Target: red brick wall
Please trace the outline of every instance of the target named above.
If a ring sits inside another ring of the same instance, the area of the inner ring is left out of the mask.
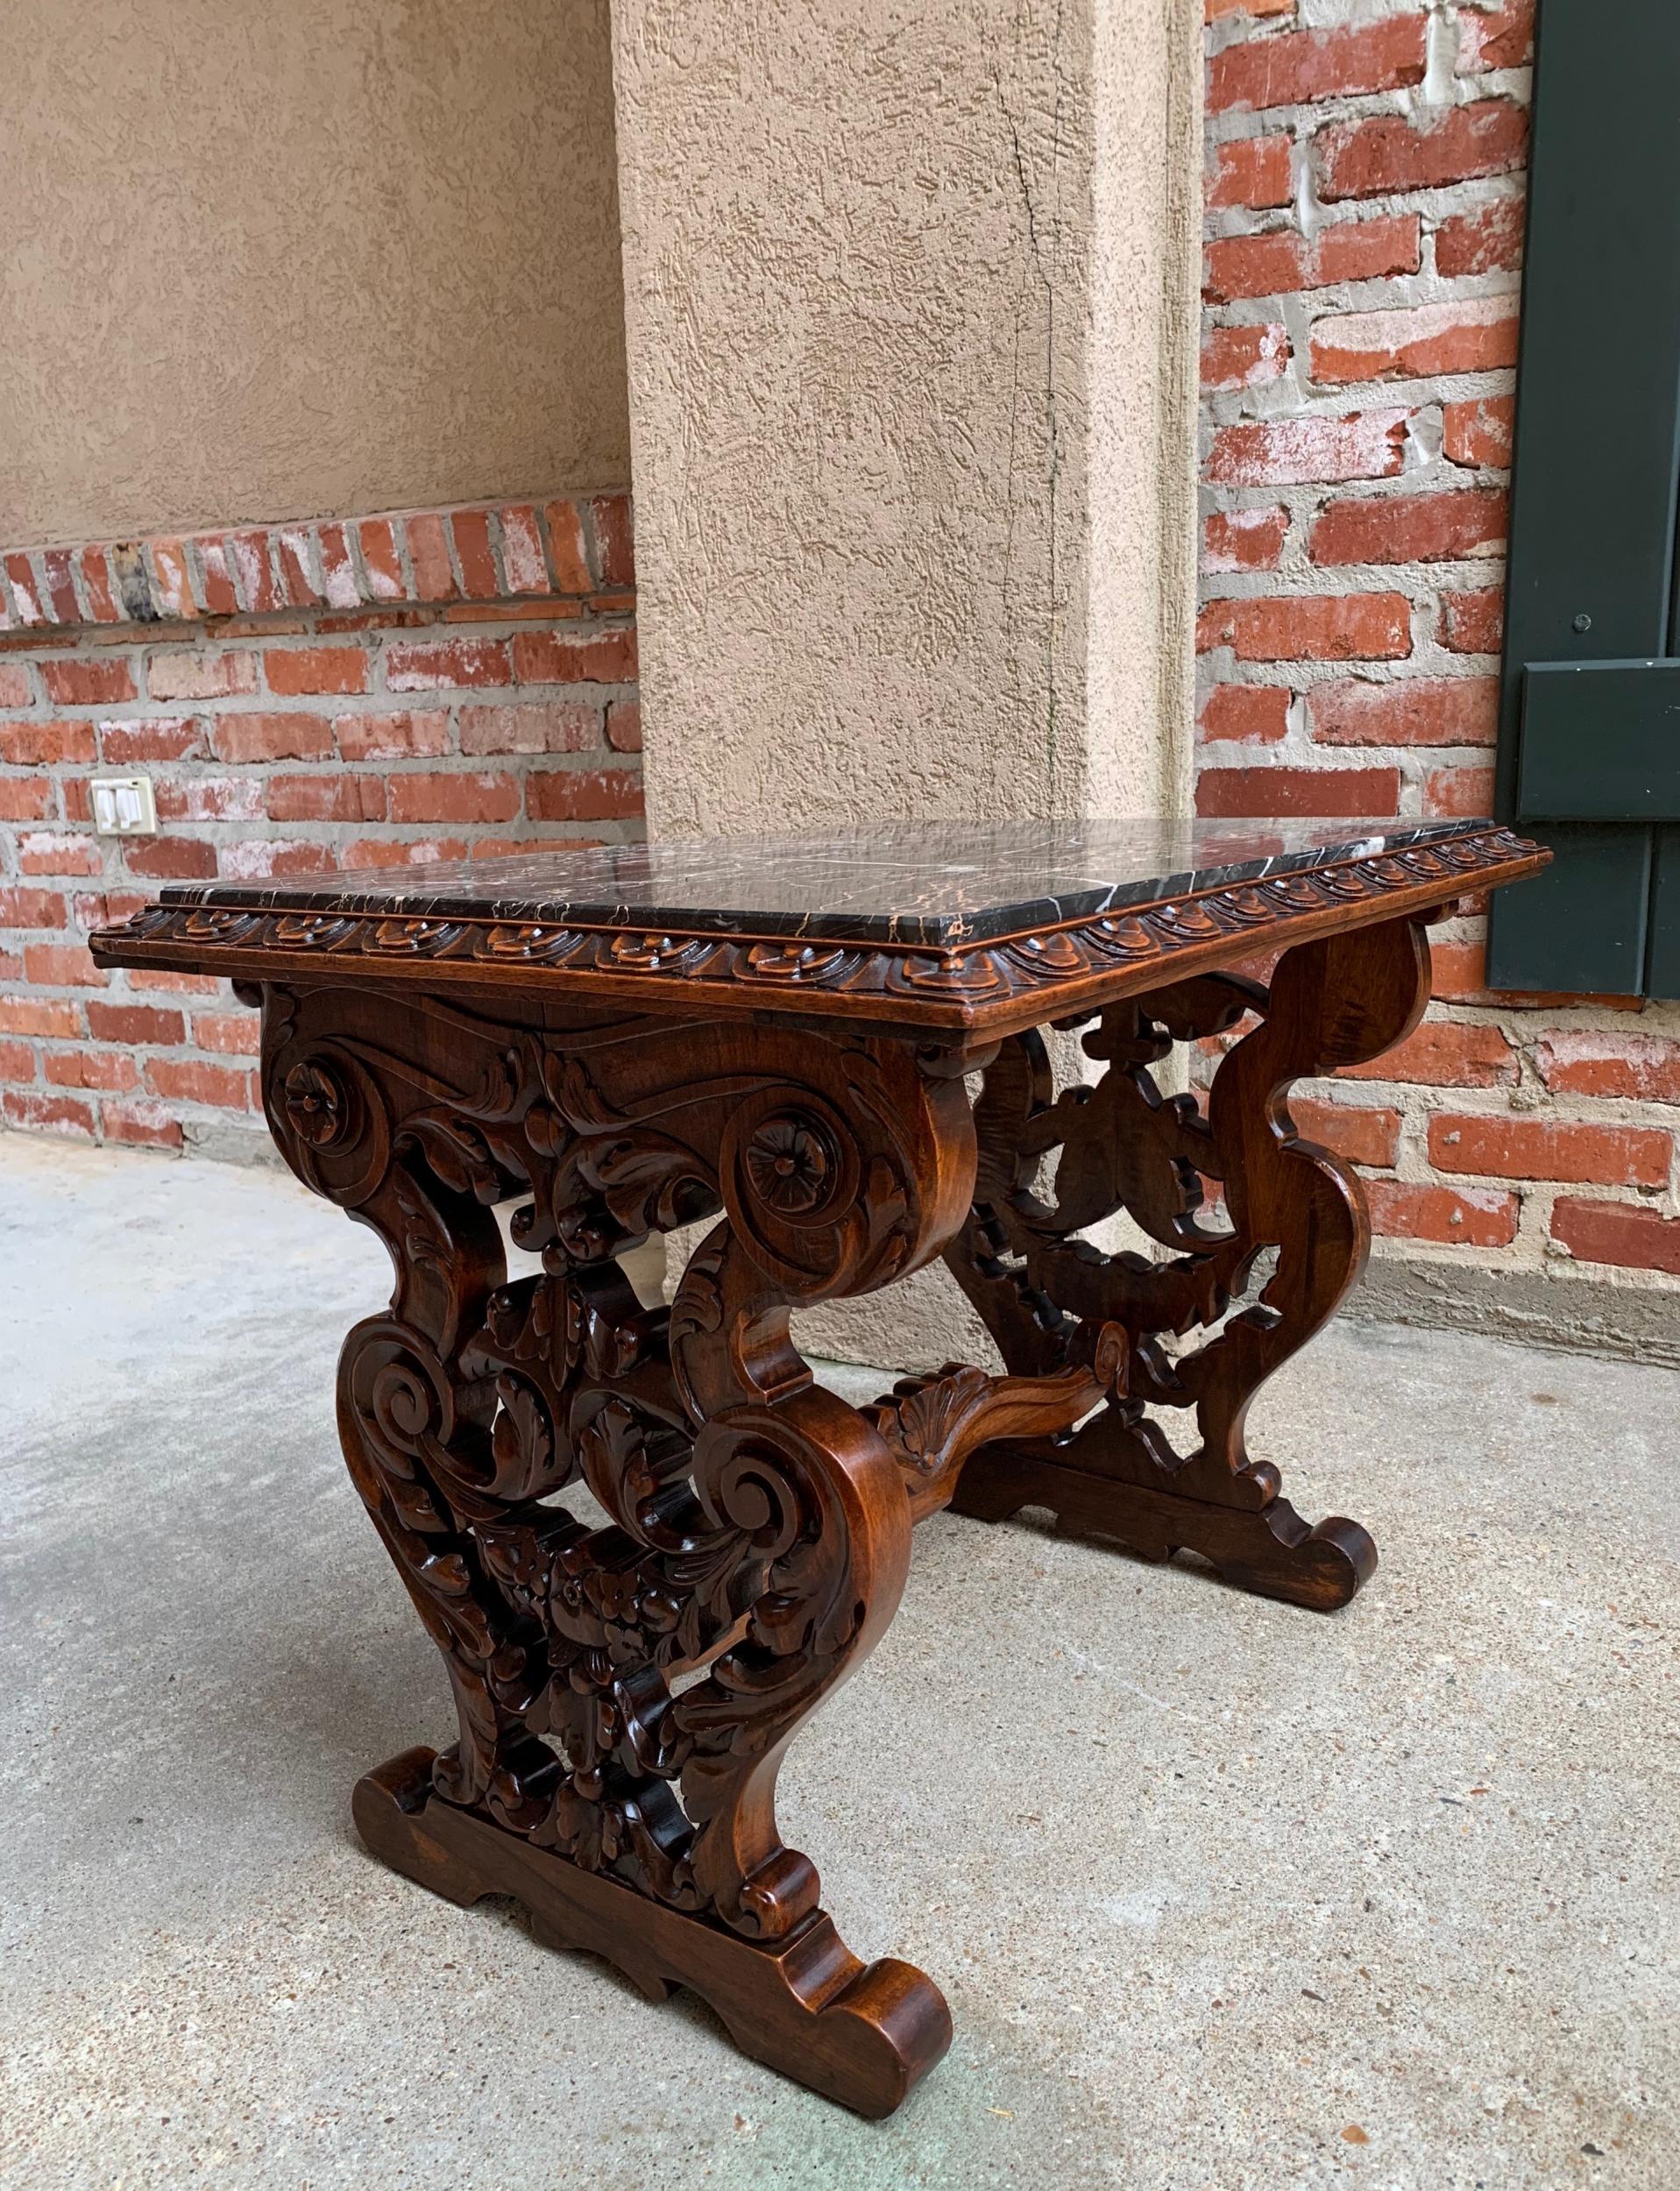
[[[1206,0],[1209,60],[1198,807],[1236,817],[1455,815],[1487,812],[1491,801],[1530,82],[1533,0],[1379,5],[1360,0]],[[1556,1271],[1570,1258],[1597,1275],[1659,1288],[1680,1276],[1675,1133],[1680,1126],[1680,1008],[1492,995],[1484,987],[1481,923],[1470,917],[1437,932],[1437,1001],[1423,1032],[1373,1074],[1324,1088],[1296,1113],[1365,1170],[1379,1234],[1408,1253]]]
[[[99,974],[84,947],[88,930],[136,908],[164,879],[311,875],[341,868],[486,856],[539,840],[578,844],[640,835],[642,819],[633,554],[628,500],[612,495],[378,516],[174,540],[8,553],[0,557],[0,1111],[6,1125],[123,1143],[229,1147],[231,1127],[260,1133],[252,1067],[257,1022],[216,982],[158,973]],[[102,839],[91,830],[89,778],[109,772],[152,777],[160,826],[156,838]]]

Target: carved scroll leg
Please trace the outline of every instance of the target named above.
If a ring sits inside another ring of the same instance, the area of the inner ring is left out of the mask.
[[[730,1929],[726,1950],[710,1932],[698,1954],[705,1993],[745,2050],[866,2114],[887,2113],[947,2049],[952,2028],[944,1998],[926,1975],[895,1960],[864,1967],[846,1947],[819,1903],[819,1882],[810,1859],[782,1845],[773,1802],[779,1764],[804,1721],[875,1646],[893,1618],[909,1568],[911,1521],[906,1489],[887,1446],[858,1412],[812,1386],[788,1389],[772,1404],[739,1401],[708,1413],[695,1452],[695,1483],[709,1512],[752,1529],[772,1557],[742,1638],[713,1663],[706,1680],[677,1697],[672,1716],[691,1748],[680,1778],[684,1805],[697,1828],[690,1863],[701,1899]],[[762,1316],[756,1283],[740,1254],[726,1249],[716,1276],[747,1382],[768,1390],[795,1369],[781,1310]],[[695,1336],[684,1293],[674,1317],[675,1347],[697,1395],[723,1365]]]
[[[1063,1535],[1113,1541],[1150,1563],[1165,1563],[1180,1550],[1190,1550],[1214,1565],[1227,1584],[1315,1611],[1335,1611],[1346,1605],[1377,1570],[1377,1546],[1360,1524],[1333,1516],[1313,1527],[1280,1494],[1255,1507],[1244,1507],[1186,1496],[1150,1485],[1120,1479],[1081,1463],[1076,1443],[1072,1448],[992,1445],[983,1449],[968,1464],[949,1506],[952,1512],[989,1522],[1003,1521],[1026,1508],[1048,1509]]]
[[[1321,940],[1286,954],[1265,996],[1254,991],[1261,1023],[1225,1057],[1210,1091],[1207,1127],[1187,1149],[1199,1171],[1222,1180],[1233,1233],[1228,1285],[1235,1292],[1264,1249],[1276,1250],[1276,1267],[1255,1303],[1233,1314],[1196,1351],[1170,1364],[1141,1329],[1129,1388],[1134,1399],[1195,1408],[1202,1443],[1183,1460],[1134,1405],[1112,1404],[1064,1443],[1010,1441],[984,1446],[968,1461],[950,1502],[952,1511],[995,1521],[1029,1507],[1048,1507],[1063,1533],[1114,1539],[1155,1562],[1187,1549],[1210,1562],[1231,1585],[1315,1610],[1345,1606],[1377,1568],[1376,1546],[1360,1525],[1339,1516],[1311,1528],[1281,1496],[1278,1470],[1248,1457],[1243,1429],[1248,1409],[1264,1382],[1329,1320],[1362,1272],[1370,1245],[1370,1222],[1359,1180],[1341,1159],[1297,1137],[1285,1105],[1293,1081],[1373,1060],[1407,1037],[1421,1018],[1428,996],[1428,949],[1421,925],[1405,920]],[[1180,1040],[1195,1029],[1181,1021],[1188,989],[1143,1003]]]
[[[438,1800],[432,1790],[433,1753],[417,1748],[362,1778],[355,1790],[353,1816],[369,1851],[404,1875],[463,1906],[490,1894],[510,1894],[530,1911],[537,1936],[547,1945],[592,1953],[615,1965],[650,2001],[664,2000],[681,1984],[709,2002],[741,2051],[829,2098],[873,2118],[890,2115],[951,2045],[952,2028],[944,1999],[921,1972],[890,1958],[866,1966],[847,1950],[826,1913],[816,1912],[781,1941],[762,1945],[743,1939],[720,1925],[665,1908],[612,1879],[557,1859],[475,1812]]]
[[[839,2102],[873,2117],[890,2113],[948,2047],[953,2031],[944,1998],[925,1974],[891,1959],[866,1966],[847,1950],[819,1903],[815,1867],[779,1840],[773,1793],[779,1762],[803,1721],[877,1641],[894,1612],[908,1564],[911,1516],[904,1485],[887,1449],[856,1414],[826,1393],[805,1387],[774,1406],[740,1404],[708,1418],[696,1456],[696,1480],[719,1527],[755,1530],[766,1557],[765,1585],[699,1681],[662,1707],[662,1720],[684,1758],[680,1783],[688,1820],[665,1872],[656,1879],[652,1848],[626,1822],[612,1828],[637,1882],[556,1850],[578,1839],[583,1809],[560,1785],[549,1816],[522,1833],[492,1814],[497,1803],[448,1801],[429,1750],[410,1751],[358,1784],[354,1817],[366,1847],[393,1868],[461,1905],[502,1892],[525,1904],[543,1944],[604,1955],[654,2001],[685,1984],[709,2002],[741,2049]]]
[[[815,1866],[780,1840],[773,1798],[779,1762],[805,1719],[871,1649],[894,1614],[908,1570],[912,1518],[904,1481],[878,1431],[812,1380],[789,1339],[789,1304],[884,1286],[939,1250],[973,1198],[970,1119],[960,1074],[937,1074],[906,1048],[689,1026],[602,1045],[603,1090],[571,1046],[540,1051],[511,1029],[477,1076],[478,1032],[453,1015],[420,1064],[335,1034],[331,996],[273,1012],[266,1034],[265,1089],[278,1139],[301,1177],[375,1229],[392,1251],[397,1282],[390,1309],[352,1331],[340,1364],[340,1426],[353,1479],[447,1668],[458,1705],[459,1742],[439,1755],[411,1751],[358,1785],[355,1817],[370,1850],[457,1904],[512,1892],[533,1910],[542,1939],[606,1954],[655,1999],[686,1983],[714,2006],[741,2048],[829,2096],[871,2116],[890,2112],[951,2043],[947,2008],[931,1980],[899,1962],[861,1963],[822,1911]],[[671,1311],[643,1311],[611,1260],[614,1242],[721,1205],[726,1217],[691,1260]],[[507,1283],[493,1204],[528,1188],[534,1200],[514,1225],[543,1250],[544,1272]],[[596,1528],[551,1499],[580,1477],[607,1518]],[[458,1040],[467,1053],[452,1084],[440,1053]],[[689,1137],[638,1125],[639,1106]],[[788,1075],[826,1067],[827,1092]]]
[[[599,1749],[581,1757],[569,1739],[567,1763],[532,1743],[500,1745],[500,1722],[479,1724],[498,1702],[499,1659],[473,1682],[473,1630],[446,1622],[440,1631],[463,1705],[463,1746],[440,1763],[429,1750],[410,1751],[358,1784],[354,1817],[366,1847],[394,1868],[461,1905],[501,1892],[524,1902],[543,1944],[603,1954],[654,2001],[686,1984],[714,2008],[741,2049],[838,2102],[870,2116],[890,2113],[951,2044],[950,2013],[931,1979],[901,1961],[865,1965],[847,1950],[820,1904],[815,1866],[781,1842],[773,1805],[778,1764],[805,1719],[874,1646],[895,1612],[908,1567],[911,1524],[906,1489],[885,1445],[854,1409],[808,1386],[770,1403],[741,1400],[706,1415],[691,1464],[702,1507],[687,1558],[739,1545],[755,1547],[757,1577],[743,1612],[712,1640],[702,1677],[673,1698],[651,1667],[629,1664],[603,1690],[578,1661],[578,1727],[601,1729]],[[481,1533],[514,1572],[523,1524],[517,1509]],[[628,1620],[621,1578],[585,1566],[587,1587]],[[381,1368],[379,1386],[405,1424],[420,1418],[409,1388]],[[638,1778],[635,1766],[656,1753],[661,1775],[679,1775],[684,1816],[671,1804],[666,1777]],[[556,1544],[576,1554],[591,1542],[574,1524],[551,1521]],[[549,1600],[561,1649],[572,1612]],[[603,1784],[592,1801],[578,1792],[592,1770]],[[575,1691],[561,1679],[549,1723]],[[580,1610],[581,1634],[593,1634],[592,1615]]]

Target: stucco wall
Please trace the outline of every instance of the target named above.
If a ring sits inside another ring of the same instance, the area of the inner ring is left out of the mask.
[[[627,483],[628,443],[606,0],[509,0],[464,9],[435,0],[294,0],[270,8],[230,0],[80,0],[76,6],[0,9],[0,190],[7,240],[0,268],[0,540],[39,542]]]
[[[1201,238],[1202,39],[1199,0],[1098,0],[1093,44],[1092,280],[1090,296],[1087,695],[1089,745],[1083,812],[1095,815],[1188,812],[1191,796],[1197,573],[1194,449],[1199,401],[1198,342]]]
[[[1189,716],[1185,636],[1193,596],[1194,200],[1200,70],[1197,14],[1184,0],[1079,0],[1038,11],[1003,0],[932,0],[913,10],[864,0],[620,0],[613,11],[652,827],[665,833],[816,826],[879,816],[1050,814],[1180,804]]]

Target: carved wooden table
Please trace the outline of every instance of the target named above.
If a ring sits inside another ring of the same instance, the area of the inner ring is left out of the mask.
[[[1294,1080],[1375,1059],[1418,1023],[1428,990],[1424,918],[1454,900],[1534,872],[1547,855],[1489,824],[1253,827],[1140,824],[875,830],[846,840],[634,847],[276,886],[191,885],[93,940],[98,962],[230,975],[263,1013],[262,1090],[273,1136],[300,1179],[381,1235],[397,1272],[392,1304],[351,1333],[339,1369],[339,1422],[352,1478],[453,1683],[460,1731],[446,1751],[411,1750],[358,1784],[353,1812],[371,1850],[458,1903],[507,1891],[529,1906],[540,1938],[606,1955],[655,1998],[691,1985],[750,2054],[866,2114],[888,2113],[950,2043],[948,2010],[929,1977],[896,1960],[861,1966],[819,1906],[815,1868],[779,1840],[772,1797],[779,1762],[802,1722],[884,1632],[906,1579],[913,1522],[945,1507],[995,1522],[1029,1505],[1157,1561],[1189,1547],[1240,1586],[1321,1610],[1345,1604],[1376,1563],[1371,1539],[1351,1521],[1304,1523],[1243,1437],[1256,1389],[1335,1310],[1369,1245],[1361,1188],[1343,1163],[1295,1138],[1283,1101]],[[816,1386],[789,1337],[789,1308],[883,1287],[941,1255],[996,1342],[1007,1375],[957,1365],[856,1410]],[[613,1258],[646,1235],[714,1217],[665,1308],[642,1307]],[[1151,1077],[1168,1052],[1253,1018],[1214,1077],[1205,1116]],[[1078,1028],[1104,1077],[1057,1092],[1040,1027]],[[1105,1254],[1076,1236],[1124,1210],[1159,1252]],[[541,1267],[510,1281],[496,1209],[514,1202],[511,1237]],[[1182,1408],[1196,1436],[1182,1458],[1145,1409]],[[589,1528],[555,1495],[583,1483],[609,1518]],[[1227,970],[1283,949],[1268,988]]]

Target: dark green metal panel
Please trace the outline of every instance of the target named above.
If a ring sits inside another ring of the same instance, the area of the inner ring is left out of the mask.
[[[1526,671],[1517,801],[1517,817],[1525,823],[1559,819],[1651,823],[1680,821],[1680,660],[1616,663],[1530,663]]]
[[[1651,884],[1650,833],[1618,826],[1548,823],[1533,833],[1556,852],[1555,865],[1501,895],[1516,900],[1516,934],[1506,921],[1504,958],[1496,958],[1490,937],[1489,984],[1511,990],[1634,996],[1645,993]]]
[[[1541,0],[1498,784],[1499,812],[1513,819],[1529,778],[1524,757],[1524,674],[1532,663],[1551,667],[1669,657],[1677,651],[1673,624],[1676,500],[1680,482],[1680,7],[1670,0]],[[1634,994],[1672,955],[1653,930],[1654,833],[1649,826],[1588,826],[1561,821],[1539,832],[1558,855],[1549,873],[1496,897],[1490,933],[1490,981],[1511,989]],[[1598,815],[1589,784],[1602,758],[1592,690],[1583,681],[1576,724],[1549,722],[1548,785],[1566,768],[1571,742],[1581,785],[1567,812]],[[1661,918],[1670,918],[1676,892],[1663,883]]]
[[[1668,999],[1680,998],[1680,827],[1668,827],[1656,833],[1655,872],[1652,897],[1646,989],[1650,996]]]

